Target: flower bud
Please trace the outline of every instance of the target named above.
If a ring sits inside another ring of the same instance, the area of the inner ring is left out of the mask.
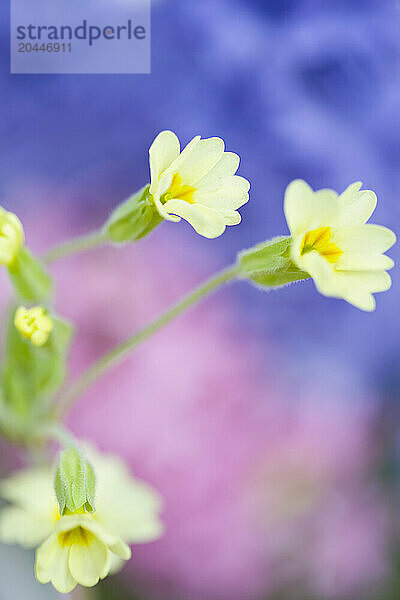
[[[22,224],[16,215],[7,211],[0,207],[0,264],[8,266],[13,263],[24,241],[24,234]]]
[[[15,326],[21,335],[27,339],[29,339],[34,346],[42,346],[47,342],[54,325],[52,318],[48,316],[45,309],[39,306],[28,309],[22,306],[15,311],[14,322]]]
[[[304,271],[300,270],[290,258],[290,253],[291,237],[282,236],[259,244],[238,254],[237,266],[238,268],[238,277],[249,280],[261,287],[269,288],[282,286],[298,280],[308,279],[310,275]]]
[[[159,214],[149,193],[149,186],[146,186],[116,208],[112,213],[104,228],[105,233],[110,240],[115,243],[121,243],[135,241],[146,236],[158,225],[164,220]]]
[[[55,476],[55,491],[59,505],[60,515],[79,512],[80,511],[94,512],[95,508],[95,476],[93,468],[87,460],[81,450],[76,447],[73,446],[61,452]]]

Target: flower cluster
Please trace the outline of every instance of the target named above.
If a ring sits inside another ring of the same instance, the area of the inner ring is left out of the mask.
[[[290,242],[290,259],[295,267],[292,275],[283,279],[276,279],[277,272],[282,271],[281,257],[267,268],[275,274],[266,280],[269,287],[303,278],[312,277],[318,290],[324,295],[342,298],[362,310],[371,311],[376,307],[373,293],[388,290],[392,283],[387,271],[395,263],[384,254],[396,241],[394,233],[386,227],[366,224],[376,206],[376,196],[372,191],[362,190],[359,182],[352,184],[340,195],[328,188],[314,192],[308,184],[301,180],[295,180],[288,186],[285,196],[285,213],[291,235]],[[243,178],[235,174],[239,166],[239,158],[235,153],[224,152],[224,142],[218,138],[202,139],[198,135],[181,152],[179,140],[172,131],[163,131],[155,139],[150,149],[151,182],[149,192],[161,217],[172,221],[187,220],[199,234],[211,239],[222,234],[227,225],[236,225],[242,220],[237,210],[248,201],[249,183]],[[254,250],[261,251],[258,245]],[[299,276],[297,269],[304,275]],[[261,270],[267,270],[264,264]],[[284,268],[286,274],[288,264]]]
[[[366,223],[376,207],[376,194],[361,189],[361,183],[351,184],[341,195],[329,189],[314,191],[302,180],[293,181],[285,191],[284,210],[291,235],[265,241],[239,253],[236,262],[205,282],[151,323],[101,357],[58,397],[65,379],[72,326],[56,316],[51,306],[52,280],[44,264],[78,251],[84,251],[106,242],[117,244],[136,241],[148,235],[165,220],[175,222],[185,219],[201,236],[212,239],[222,235],[226,227],[240,224],[241,216],[238,211],[249,199],[250,182],[237,174],[240,160],[237,154],[225,151],[225,143],[219,138],[194,137],[182,151],[177,137],[172,131],[163,131],[156,137],[149,151],[151,181],[115,209],[101,230],[58,246],[41,259],[36,258],[25,245],[22,225],[15,215],[0,208],[0,263],[6,266],[18,301],[6,328],[5,350],[0,380],[0,428],[10,440],[23,442],[28,448],[38,442],[44,449],[48,438],[55,437],[63,447],[54,476],[50,467],[32,468],[19,472],[0,484],[0,495],[10,504],[0,512],[0,540],[6,543],[19,543],[27,547],[37,547],[35,572],[39,583],[51,582],[59,592],[68,593],[78,584],[90,587],[121,566],[131,555],[129,544],[155,541],[162,533],[160,497],[150,486],[132,478],[127,468],[117,457],[99,454],[90,448],[86,456],[79,444],[60,424],[63,416],[85,389],[131,350],[195,303],[225,283],[235,278],[247,280],[264,289],[312,278],[322,295],[340,298],[367,312],[375,308],[374,293],[390,289],[391,279],[387,272],[395,263],[384,254],[396,241],[394,233],[385,227]],[[19,305],[24,299],[31,308]]]

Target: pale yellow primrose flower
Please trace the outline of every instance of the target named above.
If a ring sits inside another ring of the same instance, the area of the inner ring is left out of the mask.
[[[53,320],[47,314],[45,309],[39,306],[28,309],[22,306],[16,310],[14,318],[14,325],[22,336],[30,340],[33,345],[39,347],[44,345],[47,341],[53,328]]]
[[[24,234],[22,224],[16,215],[7,211],[0,207],[0,264],[8,266],[14,261],[24,241]]]
[[[163,529],[159,516],[161,508],[161,498],[154,489],[131,476],[127,467],[118,457],[111,455],[99,455],[92,450],[87,452],[96,472],[96,510],[92,513],[79,512],[60,517],[53,487],[53,472],[47,468],[32,468],[21,471],[0,483],[0,495],[13,504],[0,511],[0,542],[12,544],[19,544],[25,547],[34,547],[41,543],[36,554],[35,574],[40,583],[51,582],[60,593],[69,593],[79,584],[89,587],[94,586],[98,581],[119,568],[132,555],[128,544],[150,542],[160,537]]]
[[[224,141],[219,138],[211,138],[202,140],[200,136],[195,137],[181,152],[180,143],[176,135],[170,131],[163,131],[156,137],[149,151],[151,176],[150,193],[160,215],[165,219],[176,222],[182,218],[189,222],[198,233],[207,238],[216,238],[224,232],[227,225],[235,225],[240,223],[241,217],[237,210],[248,201],[250,184],[247,180],[235,174],[239,166],[240,159],[236,154],[224,151],[225,147]]]
[[[284,210],[292,237],[291,258],[298,267],[311,275],[318,290],[325,296],[341,298],[363,310],[370,311],[375,310],[375,300],[372,293],[389,290],[392,280],[386,271],[394,266],[392,259],[383,254],[396,242],[396,235],[386,227],[366,223],[374,211],[377,199],[373,191],[361,190],[361,182],[352,183],[341,195],[330,189],[313,190],[307,183],[301,180],[295,180],[286,188]]]

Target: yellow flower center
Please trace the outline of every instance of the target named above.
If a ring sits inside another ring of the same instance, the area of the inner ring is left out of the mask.
[[[69,531],[58,534],[58,538],[59,542],[62,547],[70,547],[74,545],[84,546],[88,546],[94,537],[93,533],[79,526]]]
[[[179,199],[192,204],[194,204],[193,195],[196,190],[192,187],[188,185],[184,185],[182,179],[177,172],[173,177],[171,184],[168,190],[164,196],[164,202],[173,199]]]
[[[303,255],[312,251],[316,251],[328,261],[333,264],[336,263],[342,254],[342,250],[335,244],[331,241],[332,236],[330,227],[320,227],[320,228],[312,230],[306,233],[302,241],[300,248],[300,254]]]

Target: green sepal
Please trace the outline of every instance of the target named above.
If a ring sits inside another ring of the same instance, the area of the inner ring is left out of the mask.
[[[287,236],[282,236],[259,244],[238,254],[238,277],[244,279],[250,280],[258,286],[267,288],[283,286],[293,282],[310,278],[309,274],[299,269],[291,259],[290,254],[291,237]]]
[[[11,281],[18,295],[22,298],[30,302],[35,303],[46,301],[50,297],[52,289],[52,284],[50,276],[41,261],[32,254],[25,245],[19,251],[15,259],[8,269]]]
[[[104,232],[110,241],[117,244],[139,240],[147,235],[157,226],[163,221],[156,208],[149,191],[149,186],[147,185],[116,208],[111,215],[104,227]]]
[[[64,382],[66,374],[67,357],[73,330],[70,324],[52,314],[53,329],[46,343],[40,347],[35,346],[28,340],[21,336],[14,324],[14,309],[10,315],[6,332],[6,338],[3,356],[3,368],[1,372],[1,387],[4,400],[4,406],[10,415],[23,426],[32,426],[46,414],[51,397],[60,387]]]
[[[73,513],[80,511],[94,512],[95,508],[95,474],[92,466],[79,448],[72,446],[61,452],[56,470],[54,482],[56,495],[59,505],[60,515]]]

